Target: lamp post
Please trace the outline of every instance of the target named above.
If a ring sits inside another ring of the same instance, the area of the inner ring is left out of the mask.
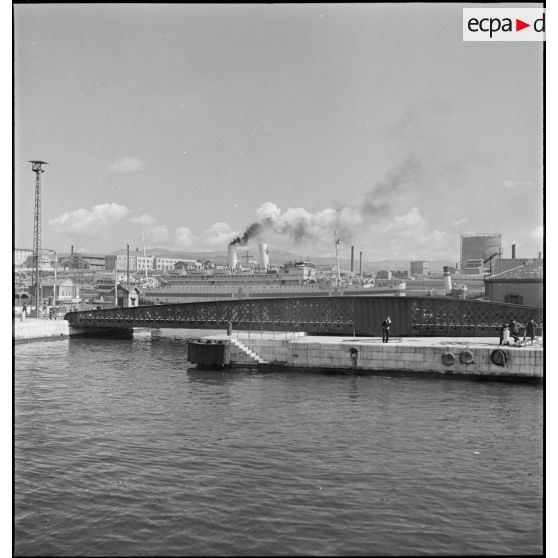
[[[40,314],[39,308],[42,302],[41,274],[40,254],[41,250],[41,175],[44,171],[42,167],[46,162],[38,160],[29,161],[32,165],[32,170],[35,174],[35,192],[34,215],[33,250],[33,263],[34,265],[32,287],[34,291],[35,305],[34,317],[38,318]]]

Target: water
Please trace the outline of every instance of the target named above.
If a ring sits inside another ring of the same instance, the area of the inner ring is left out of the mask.
[[[312,372],[199,371],[185,364],[185,340],[142,337],[132,341],[77,339],[16,345],[15,407],[15,555],[97,556],[142,555],[424,555],[533,554],[542,552],[542,387],[531,385],[449,380],[336,375]]]

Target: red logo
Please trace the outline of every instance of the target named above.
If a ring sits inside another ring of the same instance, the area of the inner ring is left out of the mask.
[[[527,23],[521,20],[516,18],[516,32],[524,29],[531,26]]]

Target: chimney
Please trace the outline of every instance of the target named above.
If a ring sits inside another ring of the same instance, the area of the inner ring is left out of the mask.
[[[538,259],[542,259],[542,253],[540,250],[538,253]]]
[[[268,248],[266,243],[260,243],[259,246],[260,266],[264,269],[268,269],[269,267],[269,263]]]
[[[350,268],[351,274],[354,270],[354,246],[351,246],[351,259]]]
[[[236,246],[231,244],[228,247],[228,264],[232,271],[233,270],[237,267],[237,259]]]
[[[452,285],[451,274],[449,270],[449,266],[443,266],[444,286],[445,294],[447,295],[451,294],[452,290]]]
[[[362,251],[360,251],[360,275],[361,279],[363,275],[362,258],[362,254],[363,255]]]
[[[512,249],[512,253],[511,258],[514,259],[516,258],[516,245],[514,244],[513,243],[511,247]]]

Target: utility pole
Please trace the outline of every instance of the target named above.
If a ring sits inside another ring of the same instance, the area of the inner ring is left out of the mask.
[[[360,251],[360,277],[362,280],[363,276],[363,270],[362,259],[363,253],[364,252]]]
[[[340,271],[339,252],[339,248],[340,240],[341,239],[337,238],[337,233],[335,225],[335,223],[333,228],[335,243],[336,263],[337,265],[337,270],[336,285],[339,286],[340,284]]]
[[[248,265],[249,261],[249,258],[252,257],[252,254],[249,253],[249,250],[246,250],[245,259],[246,257],[246,262]]]
[[[41,166],[48,163],[34,159],[33,161],[29,161],[32,165],[32,171],[35,172],[35,190],[34,213],[33,248],[33,257],[32,288],[34,289],[35,307],[35,311],[30,314],[38,319],[39,316],[39,309],[42,299],[42,294],[40,270],[41,250],[41,175],[44,171]],[[32,308],[33,296],[31,302],[31,310]]]

